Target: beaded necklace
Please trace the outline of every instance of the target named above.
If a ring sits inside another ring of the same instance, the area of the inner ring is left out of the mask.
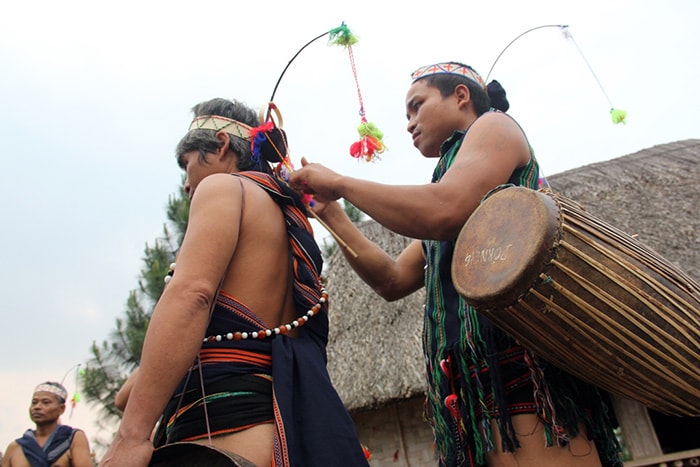
[[[273,328],[263,328],[256,331],[248,332],[242,331],[229,332],[223,335],[213,335],[202,338],[204,343],[220,342],[224,340],[244,340],[249,338],[256,339],[264,339],[268,337],[285,334],[293,329],[303,326],[309,319],[319,313],[324,303],[328,302],[328,294],[325,288],[321,287],[321,296],[318,302],[314,305],[305,313],[290,323]],[[166,284],[170,282],[174,273],[176,263],[171,263],[169,273],[163,278]]]

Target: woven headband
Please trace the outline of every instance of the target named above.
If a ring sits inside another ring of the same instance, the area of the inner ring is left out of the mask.
[[[35,388],[34,393],[39,392],[48,392],[53,394],[61,398],[64,402],[67,398],[67,391],[61,387],[51,384],[46,383],[42,383]]]
[[[189,130],[190,131],[198,129],[206,129],[218,131],[223,131],[233,136],[246,140],[251,140],[251,127],[235,120],[224,117],[212,115],[203,115],[195,118],[190,125]]]
[[[428,76],[440,74],[449,74],[463,76],[475,82],[485,89],[486,85],[480,75],[470,67],[455,63],[445,62],[426,66],[419,68],[412,73],[411,77],[414,82],[419,79]]]

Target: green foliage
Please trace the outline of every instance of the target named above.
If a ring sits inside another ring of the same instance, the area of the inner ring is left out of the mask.
[[[343,198],[343,207],[345,212],[353,223],[358,223],[362,221],[364,217],[364,213],[358,208],[348,201]]]

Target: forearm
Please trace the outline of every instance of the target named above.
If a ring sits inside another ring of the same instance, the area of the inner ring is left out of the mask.
[[[364,180],[344,176],[339,178],[337,189],[340,196],[346,199],[377,222],[394,232],[410,238],[444,240],[456,237],[466,218],[464,210],[455,210],[454,200],[448,199],[437,184],[415,185],[386,185]]]
[[[388,300],[393,300],[411,292],[400,290],[400,283],[397,279],[399,274],[396,261],[378,246],[367,238],[347,216],[341,206],[337,203],[330,203],[321,215],[322,220],[331,228],[344,244],[340,244],[339,247],[349,264],[362,280],[367,284],[378,294]]]
[[[148,439],[156,422],[163,411],[175,388],[192,364],[200,348],[208,321],[211,298],[208,293],[201,293],[179,283],[173,278],[158,303],[152,316],[145,339],[138,376],[131,391],[119,431],[124,438],[139,439]]]

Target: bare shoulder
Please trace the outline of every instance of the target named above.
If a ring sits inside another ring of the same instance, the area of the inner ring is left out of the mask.
[[[75,429],[73,438],[70,449],[70,465],[74,467],[90,467],[93,465],[93,461],[88,440],[86,435],[81,429]]]
[[[22,452],[20,446],[16,441],[12,441],[7,447],[4,453],[2,460],[2,467],[10,467],[16,465],[29,465],[26,461]]]
[[[201,198],[217,197],[223,194],[233,195],[249,197],[257,197],[261,195],[265,195],[264,199],[270,199],[265,193],[263,189],[254,182],[244,177],[238,177],[231,174],[223,173],[208,175],[198,186],[195,195]]]
[[[516,167],[525,165],[530,158],[530,146],[524,131],[512,117],[502,112],[487,112],[475,120],[467,133],[463,144],[465,152],[488,153],[496,156],[500,155],[514,162]]]
[[[87,437],[85,433],[82,429],[76,428],[74,428],[75,431],[73,437],[73,441],[75,444],[76,440],[80,442],[84,441],[87,442]]]
[[[225,173],[210,174],[200,182],[193,197],[193,202],[197,197],[201,198],[215,196],[225,192],[239,192],[241,185],[237,178]]]
[[[511,131],[513,135],[520,136],[524,136],[523,130],[514,118],[502,112],[491,111],[493,112],[487,112],[476,119],[469,131],[469,133],[478,133],[486,131],[491,132],[495,130],[501,133],[507,134]]]

